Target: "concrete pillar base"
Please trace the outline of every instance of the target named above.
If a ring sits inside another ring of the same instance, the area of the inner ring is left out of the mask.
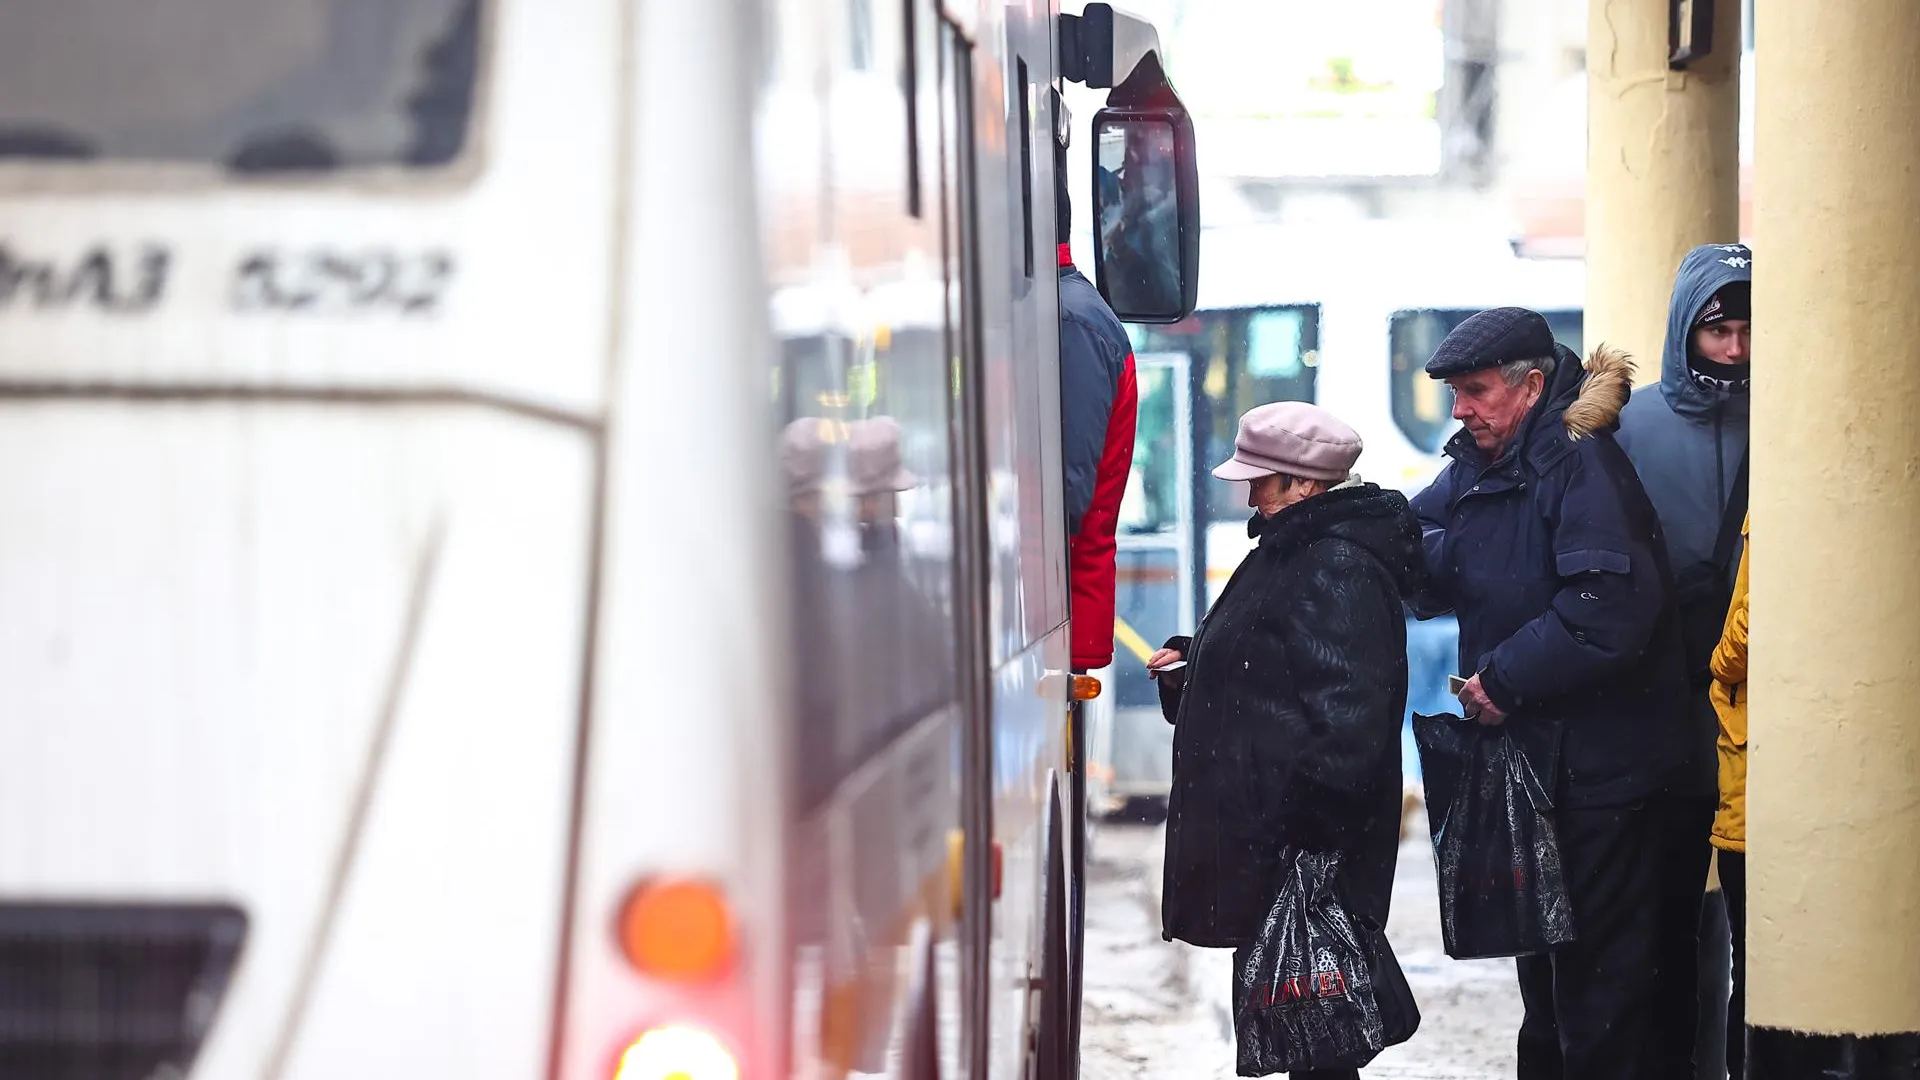
[[[1747,1073],[1749,1080],[1920,1080],[1920,1033],[1868,1036],[1825,1036],[1767,1028],[1749,1028]]]
[[[1753,286],[1755,377],[1753,381],[1751,620],[1747,795],[1747,1007],[1753,1076],[1920,1077],[1920,861],[1920,719],[1913,708],[1920,691],[1920,584],[1913,558],[1920,508],[1920,368],[1906,361],[1920,333],[1920,128],[1920,86],[1910,74],[1920,39],[1920,6],[1909,0],[1853,0],[1839,4],[1762,0],[1755,18],[1768,45],[1756,49],[1757,268]],[[1817,1068],[1825,1054],[1839,1071]]]

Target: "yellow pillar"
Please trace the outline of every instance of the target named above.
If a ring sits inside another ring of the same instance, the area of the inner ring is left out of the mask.
[[[1602,340],[1626,349],[1637,361],[1636,383],[1658,381],[1672,281],[1684,253],[1697,244],[1738,241],[1738,70],[1741,36],[1741,4],[1736,0],[1696,0],[1716,4],[1712,51],[1680,72],[1669,71],[1668,0],[1590,0],[1588,48],[1588,153],[1584,227],[1587,276],[1584,333],[1589,346]]]
[[[1858,1036],[1920,1032],[1920,558],[1920,124],[1920,85],[1911,72],[1920,41],[1920,5],[1910,0],[1759,0],[1756,94],[1755,347],[1751,593],[1749,835],[1749,1024],[1754,1028]]]

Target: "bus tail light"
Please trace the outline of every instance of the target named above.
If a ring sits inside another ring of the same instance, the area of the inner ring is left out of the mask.
[[[642,1033],[621,1055],[613,1080],[739,1080],[740,1070],[734,1054],[722,1040],[706,1030],[691,1026],[674,1024],[652,1028]]]
[[[638,971],[650,977],[682,983],[713,982],[730,972],[737,950],[735,921],[723,893],[712,883],[691,879],[660,879],[641,882],[628,897],[619,915],[618,936],[623,954]]]
[[[956,829],[950,831],[948,838],[948,876],[951,910],[955,918],[962,916],[964,889],[964,853],[966,838],[963,830]],[[990,899],[997,901],[1001,897],[1003,880],[1003,853],[1001,844],[996,840],[990,844]]]

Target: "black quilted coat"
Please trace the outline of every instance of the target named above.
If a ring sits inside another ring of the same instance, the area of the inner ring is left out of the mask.
[[[1402,779],[1400,739],[1408,682],[1402,597],[1417,588],[1421,567],[1419,527],[1403,495],[1364,484],[1338,488],[1249,523],[1258,545],[1241,564],[1192,637],[1168,642],[1190,661],[1179,684],[1162,679],[1162,708],[1176,727],[1164,870],[1163,936],[1203,947],[1237,947],[1255,936],[1276,894],[1282,846],[1341,852],[1346,903],[1354,916],[1385,925],[1396,857]]]

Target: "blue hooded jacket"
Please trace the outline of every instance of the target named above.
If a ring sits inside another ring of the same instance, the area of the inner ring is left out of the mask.
[[[1752,251],[1743,244],[1696,246],[1682,261],[1673,288],[1659,394],[1635,393],[1622,412],[1616,440],[1632,461],[1665,533],[1671,565],[1676,574],[1711,559],[1729,496],[1748,446],[1750,396],[1744,391],[1713,385],[1692,375],[1687,353],[1694,320],[1717,291],[1733,282],[1751,282]]]

